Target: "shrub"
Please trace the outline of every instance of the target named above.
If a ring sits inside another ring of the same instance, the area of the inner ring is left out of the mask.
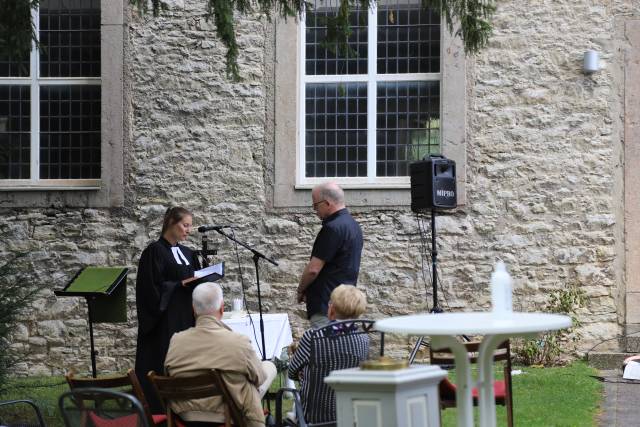
[[[517,361],[525,365],[541,365],[545,366],[562,364],[563,350],[571,353],[575,352],[576,344],[581,338],[581,333],[575,329],[582,326],[577,316],[577,310],[585,305],[586,299],[585,293],[574,285],[566,289],[552,291],[544,308],[546,312],[570,315],[573,325],[567,329],[546,333],[538,338],[527,339],[514,343],[513,353]]]
[[[42,287],[33,280],[32,275],[33,268],[28,255],[24,252],[8,257],[0,266],[0,393],[7,383],[7,377],[11,368],[19,357],[11,347],[11,338],[21,316],[25,314]]]

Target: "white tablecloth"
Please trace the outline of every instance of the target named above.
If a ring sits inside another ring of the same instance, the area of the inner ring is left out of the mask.
[[[263,314],[264,327],[266,351],[266,359],[270,360],[274,357],[279,357],[283,348],[289,346],[293,341],[291,329],[287,313],[276,313],[274,314]],[[239,317],[227,317],[222,319],[224,323],[230,327],[233,331],[249,337],[254,348],[259,357],[261,356],[261,343],[259,313],[252,313],[250,316],[246,315]]]

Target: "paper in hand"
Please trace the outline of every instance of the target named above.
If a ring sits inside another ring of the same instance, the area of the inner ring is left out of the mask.
[[[223,262],[195,271],[193,276],[197,278],[202,278],[214,274],[218,274],[219,278],[224,276],[224,262]]]

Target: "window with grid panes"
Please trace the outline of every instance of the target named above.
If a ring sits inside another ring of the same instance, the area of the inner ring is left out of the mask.
[[[351,10],[350,18],[351,32],[347,50],[323,42],[327,32],[327,16],[334,15],[338,4],[337,0],[316,0],[300,26],[302,44],[300,69],[301,85],[298,178],[299,183],[310,183],[319,178],[341,178],[345,182],[392,182],[408,175],[408,164],[429,154],[440,152],[440,17],[438,13],[423,9],[419,0],[380,0],[374,8],[367,10],[356,8]]]
[[[100,179],[101,151],[100,0],[41,0],[39,9],[33,13],[33,20],[39,35],[40,46],[24,58],[0,58],[0,180],[28,180],[36,182],[43,180]]]

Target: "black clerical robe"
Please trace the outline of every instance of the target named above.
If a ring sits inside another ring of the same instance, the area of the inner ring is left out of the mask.
[[[154,412],[161,411],[161,406],[150,383],[147,379],[147,373],[151,370],[164,375],[164,362],[172,335],[196,325],[192,309],[192,286],[182,286],[181,281],[194,276],[194,271],[200,269],[200,264],[194,252],[185,246],[179,245],[172,246],[167,240],[161,237],[158,241],[151,243],[142,253],[138,267],[136,286],[136,302],[138,321],[138,332],[135,370],[148,401]]]

